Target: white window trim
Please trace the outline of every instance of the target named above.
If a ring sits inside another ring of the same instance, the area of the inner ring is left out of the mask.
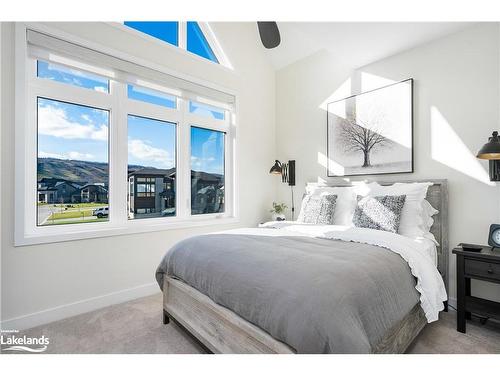
[[[193,59],[218,66],[224,69],[224,70],[233,71],[233,67],[211,27],[208,22],[197,22],[218,61],[218,63],[195,54],[187,50],[187,22],[179,21],[178,47],[169,43],[137,30],[120,23],[112,22],[107,22],[108,25],[130,34],[141,38],[147,41],[163,47],[168,48],[176,52],[189,57]]]
[[[133,101],[133,111],[117,111],[121,117],[111,115],[109,137],[110,193],[109,200],[110,214],[108,222],[46,226],[36,226],[37,181],[36,176],[37,155],[36,102],[33,98],[37,93],[36,80],[30,82],[34,65],[30,67],[26,39],[26,28],[46,33],[126,60],[218,90],[223,91],[236,97],[236,92],[183,74],[178,74],[162,67],[140,59],[82,39],[49,27],[35,23],[25,24],[16,24],[15,45],[16,70],[15,75],[16,84],[15,107],[16,114],[15,147],[15,181],[16,185],[15,204],[15,246],[57,242],[100,237],[194,227],[237,223],[239,210],[237,193],[236,152],[237,134],[235,121],[238,108],[237,100],[231,112],[226,111],[227,125],[220,121],[190,114],[181,109],[177,111],[159,108],[150,104]],[[127,113],[151,117],[163,120],[163,114],[168,113],[168,121],[182,123],[177,129],[177,171],[190,170],[190,144],[189,135],[181,133],[190,131],[190,125],[226,132],[225,157],[225,213],[216,214],[190,215],[190,172],[177,178],[177,217],[154,218],[127,220],[127,190],[128,184],[126,164],[118,161],[128,159],[128,151],[126,147],[118,148],[117,144],[127,144],[127,129],[116,125],[126,123]],[[118,85],[124,92],[120,95],[110,95],[47,80],[42,83],[44,93],[50,92],[49,98],[68,100],[68,96],[74,96],[76,104],[85,104],[105,109],[119,108],[124,106],[123,100],[130,101],[126,97],[126,86]],[[111,80],[111,90],[116,90],[115,83]],[[179,100],[180,107],[188,101]]]

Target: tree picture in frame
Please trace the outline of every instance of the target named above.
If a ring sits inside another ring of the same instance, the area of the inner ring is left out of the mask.
[[[412,101],[413,79],[408,79],[387,86],[332,102],[327,104],[327,154],[328,160],[327,173],[328,177],[403,173],[413,173],[413,112]]]

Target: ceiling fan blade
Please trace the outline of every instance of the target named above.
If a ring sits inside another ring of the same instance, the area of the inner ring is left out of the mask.
[[[277,47],[281,43],[280,33],[276,22],[257,22],[260,36],[262,42],[265,48],[270,49]]]

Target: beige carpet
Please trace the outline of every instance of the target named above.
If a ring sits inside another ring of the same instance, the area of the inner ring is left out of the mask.
[[[172,322],[167,325],[162,325],[161,293],[156,295],[105,308],[31,329],[20,333],[35,337],[43,334],[51,340],[46,353],[203,353],[202,349],[182,330]],[[483,327],[476,318],[468,322],[466,335],[456,331],[456,313],[451,311],[441,314],[440,320],[427,326],[422,332],[409,349],[409,353],[500,353],[500,324],[489,322]]]

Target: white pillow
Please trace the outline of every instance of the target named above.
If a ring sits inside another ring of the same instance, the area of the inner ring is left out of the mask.
[[[432,217],[440,212],[434,208],[425,198],[422,203],[422,207],[423,211],[422,210],[423,228],[424,232],[423,237],[431,240],[437,245],[439,245],[434,236],[430,231],[430,229],[434,223],[434,219]]]
[[[402,211],[400,225],[398,231],[401,235],[413,238],[418,237],[422,237],[429,231],[424,229],[423,209],[422,204],[426,197],[427,193],[428,187],[433,185],[431,182],[425,182],[423,183],[398,183],[388,186],[383,186],[379,185],[373,189],[369,194],[373,196],[390,195],[406,195],[405,204]]]
[[[422,203],[422,207],[423,211],[422,213],[423,223],[423,229],[428,232],[432,226],[434,222],[433,218],[431,217],[439,213],[439,211],[434,208],[425,198]]]
[[[336,205],[334,213],[333,224],[353,227],[354,225],[352,220],[357,203],[357,195],[364,196],[362,197],[369,195],[374,188],[379,185],[375,182],[367,184],[365,183],[360,183],[353,186],[345,187],[333,187],[313,185],[308,185],[306,188],[306,194],[314,195],[333,194],[337,195]]]

